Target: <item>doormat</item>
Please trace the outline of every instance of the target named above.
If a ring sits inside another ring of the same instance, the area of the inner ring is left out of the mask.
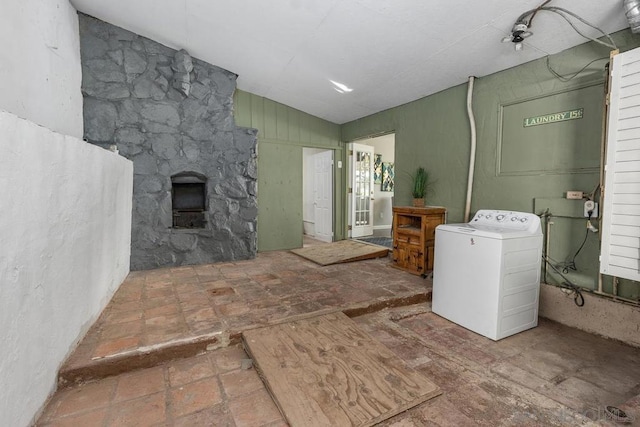
[[[384,345],[372,338],[342,312],[330,314],[243,332],[243,344],[276,404],[291,427],[342,426],[372,426],[441,394],[440,388],[423,374],[411,368]]]
[[[356,238],[356,240],[387,247],[391,249],[392,247],[392,243],[393,239],[390,237],[363,237],[361,238]]]
[[[335,242],[291,250],[291,252],[323,266],[340,263],[345,263],[388,256],[388,249],[380,246],[354,240],[342,240]]]

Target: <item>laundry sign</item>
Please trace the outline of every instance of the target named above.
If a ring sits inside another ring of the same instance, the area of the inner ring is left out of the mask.
[[[547,124],[571,120],[579,119],[583,118],[584,109],[582,108],[561,112],[539,116],[527,118],[524,119],[524,127],[528,127]]]

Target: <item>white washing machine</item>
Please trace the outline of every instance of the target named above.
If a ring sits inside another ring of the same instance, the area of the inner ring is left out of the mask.
[[[540,218],[534,214],[508,211],[479,210],[469,223],[440,225],[436,229],[433,280],[432,311],[437,314],[470,330],[494,340],[498,340],[536,326],[538,322],[538,311],[542,241]]]

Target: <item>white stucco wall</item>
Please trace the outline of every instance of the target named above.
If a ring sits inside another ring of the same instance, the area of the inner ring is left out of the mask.
[[[78,19],[76,11],[67,0],[1,0],[0,5],[0,40],[4,41],[0,54],[0,108],[61,133],[82,138],[83,130],[81,76]]]
[[[0,110],[0,315],[0,426],[24,426],[29,424],[55,387],[57,372],[61,364],[102,310],[129,272],[133,166],[131,162],[116,154],[69,136],[62,135]]]

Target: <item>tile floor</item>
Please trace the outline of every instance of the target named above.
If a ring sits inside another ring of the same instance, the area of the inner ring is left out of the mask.
[[[100,317],[62,368],[60,384],[96,379],[106,375],[149,366],[163,360],[193,355],[203,350],[226,346],[231,342],[238,342],[241,331],[298,317],[341,310],[363,310],[376,305],[405,304],[409,301],[427,301],[430,297],[431,283],[417,276],[402,272],[390,266],[388,258],[322,267],[289,252],[269,252],[259,254],[255,260],[132,272],[117,292]]]
[[[619,406],[640,421],[640,350],[541,319],[541,326],[495,343],[432,314],[427,302],[392,308],[383,305],[428,292],[431,282],[390,267],[388,258],[322,268],[287,252],[261,253],[256,260],[132,273],[67,364],[66,369],[111,363],[120,356],[122,373],[74,385],[72,375],[50,401],[36,425],[43,426],[287,426],[242,349],[231,337],[245,329],[316,313],[347,308],[359,325],[413,367],[426,374],[444,390],[443,394],[383,423],[395,427],[441,426],[584,425],[615,425],[604,420],[603,405]],[[173,345],[173,350],[188,347],[187,353],[168,353],[159,358],[163,345]]]
[[[254,426],[274,427],[287,426],[254,369],[242,366],[247,356],[238,345],[229,347],[189,358],[164,363],[154,367],[130,372],[62,390],[56,393],[38,422],[38,426],[137,426],[226,426],[231,427]]]

